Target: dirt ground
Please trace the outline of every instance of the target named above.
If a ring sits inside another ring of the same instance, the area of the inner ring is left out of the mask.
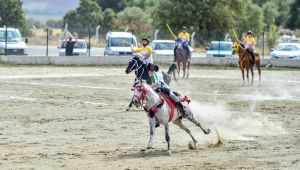
[[[124,75],[124,67],[79,67],[29,66],[0,66],[0,169],[138,169],[275,169],[300,169],[300,70],[263,70],[261,84],[256,78],[253,85],[243,85],[240,72],[237,68],[221,69],[193,67],[190,73],[190,79],[171,83],[171,89],[187,94],[192,99],[191,106],[196,116],[205,127],[218,130],[223,140],[223,145],[217,147],[212,145],[218,140],[215,131],[208,135],[204,135],[201,130],[186,120],[183,121],[191,130],[198,141],[198,148],[194,150],[188,150],[188,144],[191,140],[188,135],[174,124],[170,124],[170,133],[172,148],[172,155],[168,156],[166,150],[166,143],[164,137],[164,128],[160,127],[156,129],[154,149],[143,151],[148,141],[149,133],[147,115],[140,109],[132,109],[129,113],[125,111],[132,94],[130,90],[134,78],[134,74]]]

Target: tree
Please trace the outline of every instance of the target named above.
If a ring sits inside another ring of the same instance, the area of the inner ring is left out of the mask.
[[[23,28],[24,30],[26,25],[25,20],[24,13],[22,9],[22,1],[20,0],[0,0],[0,22],[0,26],[6,25],[8,27],[14,27],[21,28],[21,32]]]
[[[269,0],[253,0],[251,1],[261,7],[266,3],[268,2],[272,2]]]
[[[116,12],[118,12],[124,9],[122,1],[124,0],[97,0],[97,2],[103,9],[104,10],[108,8],[109,8],[115,11]]]
[[[299,0],[295,0],[292,4],[291,2],[290,8],[290,12],[289,10],[290,15],[287,22],[287,27],[291,29],[295,29],[300,28],[300,2]]]
[[[66,14],[63,18],[63,26],[61,27],[64,27],[66,23],[68,24],[68,28],[75,29],[76,29],[76,32],[80,32],[84,31],[83,29],[83,25],[81,24],[80,19],[76,11],[77,10],[70,10],[70,11],[66,13]]]
[[[83,34],[87,34],[88,30],[87,29],[95,28],[95,27],[103,22],[103,13],[100,6],[98,4],[95,0],[80,0],[80,4],[78,8],[76,10],[72,10],[67,13],[63,18],[63,27],[67,22],[68,24],[68,28],[73,29],[78,33]]]
[[[103,15],[103,19],[102,26],[104,29],[105,30],[111,30],[116,22],[116,15],[114,11],[112,9],[108,8],[104,11]]]
[[[277,5],[278,11],[278,15],[276,19],[276,25],[279,26],[281,25],[282,26],[286,25],[286,21],[288,20],[289,16],[290,7],[291,3],[295,0],[277,0],[276,7]]]
[[[263,14],[261,9],[255,4],[251,4],[251,1],[237,0],[226,1],[224,0],[209,0],[211,1],[203,0],[191,0],[184,3],[180,0],[161,0],[157,8],[153,13],[155,25],[161,28],[166,28],[166,23],[169,23],[174,29],[178,31],[184,25],[188,26],[192,31],[196,31],[201,37],[205,37],[208,39],[213,39],[223,37],[229,31],[234,28],[243,31],[251,29],[256,31],[261,32],[263,24]]]
[[[96,1],[92,0],[81,0],[80,2],[80,6],[76,9],[78,14],[78,18],[79,18],[81,23],[82,23],[84,28],[88,28],[89,29],[93,27],[95,27],[102,22],[103,18],[103,16],[101,8],[97,3]]]
[[[264,24],[265,30],[269,30],[269,28],[270,26],[275,24],[276,17],[278,16],[278,9],[275,3],[271,1],[270,2],[266,2],[268,3],[263,4],[262,9],[263,7],[264,17]]]
[[[151,27],[151,23],[152,21],[150,17],[150,14],[144,12],[141,8],[135,7],[127,7],[122,11],[117,14],[117,18],[119,26],[118,25],[119,29],[123,28],[123,29],[127,27],[128,26],[130,30],[141,32],[147,32]]]

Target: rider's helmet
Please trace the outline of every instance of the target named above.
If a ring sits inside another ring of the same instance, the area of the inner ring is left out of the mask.
[[[150,62],[147,66],[147,70],[150,71],[155,71],[155,65],[151,63]]]
[[[150,42],[149,38],[146,38],[146,37],[142,39],[142,41],[146,41],[148,43],[142,45],[148,45]]]
[[[187,30],[187,28],[188,27],[184,26],[183,25],[182,30]]]
[[[247,35],[252,35],[252,31],[250,29],[247,33]]]

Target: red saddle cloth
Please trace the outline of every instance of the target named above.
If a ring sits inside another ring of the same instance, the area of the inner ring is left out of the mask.
[[[170,122],[174,116],[175,106],[175,104],[173,100],[167,95],[163,93],[158,93],[168,102],[166,103],[170,106],[171,110],[169,118],[168,122],[169,121]]]
[[[176,104],[169,96],[164,93],[160,92],[159,95],[161,95],[165,100],[170,107],[171,109],[168,121],[170,122],[173,119],[176,106]],[[159,105],[161,105],[156,107],[155,107],[148,111],[146,110],[144,111],[148,112],[148,116],[152,118],[153,117],[155,116],[155,112],[156,114],[158,110],[158,107],[162,106],[164,103],[163,99]],[[176,95],[182,103],[183,102],[187,102],[189,105],[190,101],[190,100],[186,95],[182,96],[180,94],[176,93]]]

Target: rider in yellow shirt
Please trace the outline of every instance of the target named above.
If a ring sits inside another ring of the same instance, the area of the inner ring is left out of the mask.
[[[153,51],[151,47],[149,46],[150,40],[147,38],[143,38],[142,41],[142,47],[140,47],[135,49],[134,50],[132,45],[131,47],[133,52],[137,52],[141,54],[143,57],[143,63],[147,65],[150,63],[153,63],[153,60],[152,55]]]
[[[190,51],[188,45],[188,44],[190,40],[190,35],[187,31],[187,27],[183,26],[182,29],[183,30],[179,33],[177,38],[180,39],[181,39],[183,47],[187,52],[188,58],[189,60],[190,58]],[[175,54],[177,47],[177,45],[174,50],[174,56],[175,60],[174,61],[176,60]]]
[[[249,30],[247,33],[247,36],[245,37],[243,42],[239,42],[244,45],[244,46],[250,54],[252,59],[252,63],[254,66],[255,60],[255,55],[254,48],[255,50],[256,41],[254,37],[252,35],[252,31]]]

